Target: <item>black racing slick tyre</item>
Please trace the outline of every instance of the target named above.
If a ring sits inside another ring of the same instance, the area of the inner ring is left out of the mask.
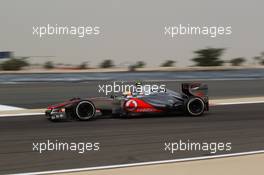
[[[186,111],[188,115],[193,116],[200,116],[204,113],[205,109],[205,104],[203,100],[201,98],[197,97],[192,97],[187,101],[186,106]]]
[[[85,100],[86,101],[81,101],[76,105],[75,110],[75,115],[78,120],[85,121],[90,120],[95,117],[96,112],[96,108],[95,106],[91,101]]]

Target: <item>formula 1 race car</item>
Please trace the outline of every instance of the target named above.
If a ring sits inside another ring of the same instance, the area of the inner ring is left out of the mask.
[[[182,83],[182,92],[180,93],[167,89],[164,91],[159,91],[146,94],[144,93],[139,93],[125,94],[118,96],[111,95],[111,97],[106,97],[84,98],[85,99],[78,98],[74,98],[68,101],[58,104],[49,106],[45,113],[47,118],[53,121],[75,119],[83,121],[90,120],[97,117],[101,115],[112,115],[121,117],[132,116],[137,116],[145,114],[170,114],[181,113],[186,114],[190,116],[201,116],[204,112],[209,110],[208,88],[206,84],[196,83]]]

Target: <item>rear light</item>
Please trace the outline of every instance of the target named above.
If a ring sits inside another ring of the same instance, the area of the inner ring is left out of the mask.
[[[202,97],[206,95],[202,92],[195,92],[194,95],[200,97]]]

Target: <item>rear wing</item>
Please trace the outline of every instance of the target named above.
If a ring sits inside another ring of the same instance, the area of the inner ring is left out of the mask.
[[[207,84],[197,83],[183,83],[182,86],[182,92],[188,96],[194,96],[199,97],[206,101],[208,101],[208,88]]]

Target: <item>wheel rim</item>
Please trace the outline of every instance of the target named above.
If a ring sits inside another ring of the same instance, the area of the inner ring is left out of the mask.
[[[191,99],[188,103],[187,108],[188,108],[188,112],[192,115],[196,115],[194,116],[201,115],[203,113],[204,109],[204,103],[201,99],[197,98],[195,98]]]
[[[93,104],[87,101],[82,101],[84,102],[80,102],[77,106],[76,109],[76,113],[79,119],[86,120],[92,118],[95,114],[95,108]]]

